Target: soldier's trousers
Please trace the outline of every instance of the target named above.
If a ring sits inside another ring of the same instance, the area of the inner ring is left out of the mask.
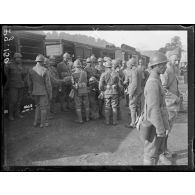
[[[113,108],[111,109],[115,108],[113,109],[118,109],[119,101],[119,95],[117,94],[113,95],[106,96],[104,97],[105,109],[108,109]]]
[[[177,111],[169,110],[168,109],[169,121],[170,129],[172,129],[173,125],[174,124],[177,117],[177,113],[179,113]]]
[[[56,101],[56,100],[58,92],[58,88],[57,87],[53,87],[52,90],[52,100],[50,102],[50,112],[55,112],[55,110],[56,108],[55,109],[56,103],[55,105]]]
[[[20,114],[21,107],[21,103],[23,96],[23,88],[9,88],[8,96],[9,102],[9,115],[13,116],[15,110],[16,114],[16,115]]]
[[[63,110],[67,109],[64,107],[69,107],[70,105],[70,100],[69,95],[71,90],[71,86],[69,85],[65,85],[67,86],[62,86],[61,91],[60,93],[59,91],[59,100],[61,105],[61,109],[65,109]]]
[[[89,109],[89,101],[88,94],[78,94],[80,95],[76,94],[74,96],[74,100],[76,109],[82,109],[82,105],[86,108],[84,109]]]
[[[47,114],[48,114],[47,112],[49,109],[48,110],[49,106],[49,100],[47,95],[34,95],[35,104],[36,108],[35,113],[35,119],[34,123],[37,124],[39,120],[41,120],[41,124],[44,124],[46,122],[47,118]]]
[[[153,135],[153,137],[150,141],[146,140],[145,139],[144,146],[144,164],[151,165],[156,165],[158,161],[159,157],[159,155],[163,153],[164,152],[165,142],[165,137],[158,137],[155,135]]]
[[[129,108],[131,115],[131,123],[134,124],[135,124],[136,119],[137,105],[137,95],[133,95],[133,97],[129,97]]]

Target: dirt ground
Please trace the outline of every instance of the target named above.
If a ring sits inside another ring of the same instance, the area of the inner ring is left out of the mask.
[[[128,108],[124,106],[124,100],[121,104],[122,115],[122,119],[117,126],[106,126],[103,119],[92,121],[79,125],[74,123],[75,117],[74,110],[67,113],[60,113],[56,114],[54,119],[50,120],[50,127],[41,129],[32,126],[34,114],[34,111],[25,113],[25,118],[9,122],[5,116],[4,120],[5,150],[5,165],[10,166],[12,165],[17,166],[34,166],[38,165],[42,166],[63,165],[61,166],[70,165],[142,165],[143,145],[136,129],[127,129],[124,125],[128,123]],[[176,152],[177,156],[173,160],[173,164],[178,165],[188,165],[188,141],[187,116],[187,112],[179,113],[179,114],[170,136],[168,144],[170,150]],[[181,88],[184,94],[186,94],[186,85],[182,85]],[[187,95],[184,101],[184,109],[187,110]]]

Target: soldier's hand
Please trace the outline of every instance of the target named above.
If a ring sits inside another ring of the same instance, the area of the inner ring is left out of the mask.
[[[169,134],[170,130],[166,130],[165,132],[166,136]]]
[[[165,137],[166,135],[166,130],[164,133],[158,134],[157,133],[157,137]]]

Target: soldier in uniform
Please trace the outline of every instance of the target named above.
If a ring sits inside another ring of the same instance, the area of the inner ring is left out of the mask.
[[[59,86],[63,83],[69,82],[71,80],[71,76],[68,76],[63,79],[64,80],[60,79],[59,80],[59,76],[57,70],[55,66],[55,58],[54,56],[50,56],[49,59],[45,58],[44,65],[47,69],[49,73],[50,78],[52,87],[52,100],[50,102],[50,111],[51,113],[55,113],[56,112],[55,110],[56,104],[55,106],[57,95],[57,93],[59,89]]]
[[[28,79],[29,91],[29,92],[34,98],[36,106],[35,113],[35,117],[33,125],[36,126],[38,125],[40,118],[40,127],[42,128],[48,126],[47,117],[48,112],[49,102],[52,98],[52,87],[48,70],[44,67],[44,60],[45,60],[44,56],[40,54],[40,55],[37,56],[35,61],[38,63],[29,71]]]
[[[78,60],[77,59],[74,63],[75,70],[73,74],[72,75],[72,83],[74,91],[74,98],[76,110],[77,116],[78,119],[74,122],[81,123],[83,123],[82,114],[82,105],[83,105],[85,109],[86,121],[89,121],[89,101],[88,97],[87,80],[87,74],[82,68],[81,62]]]
[[[88,84],[89,86],[89,97],[90,113],[90,118],[93,119],[98,119],[99,117],[99,104],[98,99],[99,93],[98,84],[98,80],[94,77],[92,76],[89,80]]]
[[[61,110],[67,112],[70,107],[70,101],[69,94],[71,90],[71,79],[70,81],[62,84],[60,88],[59,94],[59,98],[61,107]],[[61,62],[57,65],[57,69],[59,76],[60,79],[64,79],[66,77],[70,77],[72,72],[72,70],[70,64],[68,63],[70,58],[70,55],[67,53],[66,52],[63,56],[63,61]]]
[[[119,84],[119,76],[117,72],[113,71],[112,70],[112,63],[109,59],[106,63],[105,61],[105,72],[101,75],[99,83],[99,90],[104,94],[105,112],[105,121],[108,126],[110,123],[110,112],[112,108],[113,116],[113,125],[116,125],[117,123],[117,110],[119,103],[118,104],[119,98],[119,94],[118,90]]]
[[[161,53],[157,53],[151,57],[149,66],[151,69],[150,75],[146,83],[146,85],[144,91],[145,100],[144,111],[143,119],[150,122],[153,126],[155,131],[151,130],[150,132],[150,136],[149,134],[150,140],[145,140],[144,143],[144,165],[156,165],[158,161],[165,165],[171,165],[171,161],[168,159],[163,155],[165,139],[166,135],[170,129],[168,117],[168,113],[166,108],[164,91],[162,86],[160,78],[160,74],[164,74],[166,67],[167,59],[165,55]]]
[[[98,70],[98,78],[99,76],[98,81],[101,75],[105,70],[105,68],[103,64],[103,59],[102,58],[98,58],[98,64],[95,68]]]
[[[135,58],[131,58],[127,63],[128,69],[124,83],[124,85],[128,85],[129,103],[129,108],[131,116],[131,123],[127,125],[126,126],[126,127],[131,128],[135,128],[136,117],[137,105],[137,99],[139,90],[138,85],[138,74],[136,64],[136,60]]]
[[[21,102],[23,97],[24,83],[24,78],[26,74],[26,73],[22,65],[22,55],[19,53],[15,53],[13,57],[13,62],[5,66],[5,72],[7,77],[7,81],[6,86],[8,89],[8,93],[9,109],[8,107],[9,113],[9,120],[13,121],[14,119],[14,112],[16,117],[23,118],[23,117],[21,114]]]
[[[162,84],[164,88],[166,96],[165,97],[165,101],[169,96],[169,94],[174,94],[174,95],[179,98],[176,98],[174,103],[172,104],[170,104],[166,101],[167,105],[168,113],[169,115],[170,129],[172,129],[174,123],[179,109],[179,105],[180,101],[179,102],[180,93],[178,87],[178,82],[176,74],[176,69],[175,65],[178,60],[178,51],[175,50],[173,51],[168,52],[168,58],[169,62],[167,63],[167,67],[165,73],[161,75],[161,78]],[[165,149],[165,154],[168,155],[174,155],[168,150],[167,145],[168,135],[166,136]]]

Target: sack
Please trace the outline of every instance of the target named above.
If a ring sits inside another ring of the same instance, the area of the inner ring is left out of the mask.
[[[153,141],[155,134],[156,136],[156,131],[154,125],[153,127],[152,123],[147,120],[145,120],[141,122],[140,127],[140,132],[139,130],[140,134],[140,137],[143,142],[146,140],[150,142],[152,142],[152,139]]]
[[[71,89],[69,96],[72,100],[73,99],[75,94],[75,93],[74,89]]]

